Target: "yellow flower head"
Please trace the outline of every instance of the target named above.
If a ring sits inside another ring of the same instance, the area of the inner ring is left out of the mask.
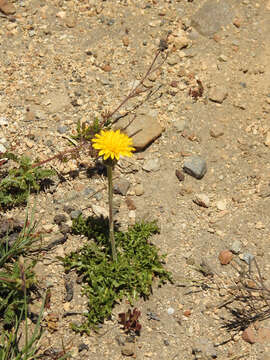
[[[105,131],[101,130],[100,134],[96,134],[95,138],[92,140],[94,149],[100,150],[98,156],[103,156],[105,160],[109,158],[119,160],[120,156],[126,156],[130,157],[135,149],[131,146],[132,144],[132,139],[125,134],[120,132],[120,130],[115,131],[111,130]]]

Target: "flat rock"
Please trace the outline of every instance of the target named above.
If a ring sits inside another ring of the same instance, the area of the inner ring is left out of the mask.
[[[242,334],[242,339],[247,342],[251,344],[254,344],[256,341],[256,335],[254,330],[249,326],[249,327],[244,330]]]
[[[152,159],[147,159],[144,163],[142,169],[148,172],[152,172],[151,171],[155,172],[159,170],[160,168],[160,162],[159,158],[156,158]]]
[[[158,122],[157,119],[151,116],[142,114],[144,115],[138,115],[128,126],[129,119],[125,118],[121,118],[121,119],[117,121],[115,128],[119,129],[124,128],[127,135],[132,136],[133,142],[133,146],[137,149],[135,150],[139,151],[143,150],[162,134],[162,128]]]
[[[130,186],[130,182],[126,179],[124,178],[120,178],[115,181],[113,187],[114,193],[119,194],[124,196],[126,195],[128,190]]]
[[[0,0],[0,11],[6,15],[11,15],[16,13],[16,9],[15,7],[10,1],[6,0]]]
[[[208,208],[210,205],[210,201],[209,197],[205,194],[201,193],[197,194],[195,194],[193,201],[193,202],[202,207]]]
[[[228,92],[225,86],[219,85],[221,86],[215,86],[210,89],[209,94],[209,99],[214,102],[222,104],[221,103],[227,98],[228,94]]]
[[[188,174],[198,179],[202,179],[205,174],[207,170],[207,168],[206,161],[202,158],[199,156],[192,156],[185,159],[183,167],[183,170]]]
[[[220,30],[222,26],[232,23],[234,16],[232,9],[228,1],[212,0],[207,0],[195,13],[191,20],[191,25],[202,35],[206,36],[210,36],[214,34]]]
[[[239,240],[235,240],[232,244],[230,250],[235,254],[239,254],[241,250],[242,246],[241,242]]]

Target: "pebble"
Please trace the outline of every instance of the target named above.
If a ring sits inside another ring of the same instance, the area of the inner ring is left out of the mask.
[[[185,176],[183,172],[177,169],[175,170],[175,174],[179,181],[181,182],[185,180]]]
[[[80,210],[72,210],[70,213],[70,217],[71,219],[75,219],[79,217],[82,213],[82,211]]]
[[[58,133],[60,134],[64,134],[69,130],[67,126],[65,125],[60,125],[57,129]]]
[[[206,161],[202,158],[198,156],[192,156],[184,160],[183,170],[188,174],[198,179],[202,179],[205,174],[207,170],[207,168]]]
[[[124,196],[126,195],[128,191],[130,186],[130,182],[126,179],[125,178],[121,178],[116,180],[113,186],[114,193],[119,194]]]
[[[251,326],[250,326],[244,330],[242,334],[242,339],[247,342],[251,344],[254,344],[256,341],[255,332]]]
[[[266,146],[270,147],[270,131],[268,131],[265,138],[264,143]]]
[[[109,216],[109,213],[107,208],[104,208],[98,205],[92,204],[91,207],[93,211],[96,216],[101,216],[105,217],[105,218]]]
[[[56,216],[55,214],[54,220],[54,224],[55,222],[58,226],[59,225],[64,222],[67,221],[67,217],[63,214],[58,214]]]
[[[187,125],[186,120],[182,119],[176,119],[178,120],[174,121],[173,125],[176,129],[177,132],[181,132],[185,130],[183,129],[185,129]]]
[[[1,12],[2,12],[6,15],[11,15],[16,13],[16,9],[15,7],[10,1],[6,0],[0,0],[0,8]]]
[[[226,265],[230,263],[233,257],[233,255],[231,251],[227,250],[224,250],[220,252],[219,256],[219,260],[222,265]]]
[[[148,172],[155,172],[159,170],[160,168],[160,162],[159,158],[152,158],[154,159],[149,159],[145,160],[145,161],[143,165],[142,169]]]
[[[235,254],[239,254],[241,250],[242,245],[240,241],[238,240],[236,240],[232,243],[231,248],[230,250]]]
[[[221,199],[223,200],[220,200],[216,202],[216,206],[218,210],[222,211],[226,210],[227,206],[227,200],[225,199]]]
[[[140,196],[144,194],[144,189],[142,184],[137,184],[134,189],[136,196]]]
[[[0,117],[0,126],[4,126],[9,124],[8,121],[9,120],[5,117]]]
[[[0,144],[0,153],[5,153],[7,150],[3,144],[1,142]]]
[[[195,194],[193,201],[195,203],[200,206],[207,208],[210,206],[210,201],[209,197],[205,194],[201,193],[197,194]]]
[[[170,315],[174,314],[175,310],[173,309],[175,308],[169,307],[167,310],[168,315]]]
[[[135,345],[132,343],[126,343],[123,347],[121,351],[122,355],[127,356],[133,356],[135,352]]]
[[[209,91],[209,99],[214,102],[221,104],[226,99],[228,95],[228,91],[227,91],[226,87],[221,85],[222,86],[216,86],[212,87]]]

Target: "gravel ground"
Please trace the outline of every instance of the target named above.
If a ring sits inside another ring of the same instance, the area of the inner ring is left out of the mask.
[[[231,256],[231,252],[219,255],[222,250],[234,250],[233,259],[244,266],[250,255],[256,258],[266,284],[270,284],[269,272],[270,178],[269,164],[270,144],[270,4],[269,0],[250,1],[182,0],[88,0],[19,0],[8,3],[1,0],[0,57],[1,65],[0,88],[0,146],[42,161],[68,148],[68,137],[75,132],[77,121],[89,122],[116,108],[147,71],[161,43],[169,45],[154,63],[158,68],[143,82],[147,91],[125,103],[116,115],[128,115],[115,123],[120,127],[133,121],[131,132],[143,126],[142,133],[135,135],[138,143],[144,139],[141,150],[131,159],[121,161],[116,171],[116,183],[122,193],[115,196],[119,206],[117,218],[123,228],[139,219],[158,219],[162,232],[152,240],[167,255],[166,266],[173,274],[176,283],[155,288],[149,300],[135,303],[142,313],[142,332],[134,344],[126,342],[117,320],[117,313],[128,310],[125,302],[116,306],[112,320],[106,321],[99,334],[79,336],[70,330],[69,322],[80,320],[78,316],[64,317],[64,313],[86,311],[87,300],[83,297],[74,272],[66,276],[55,256],[63,256],[82,246],[88,240],[69,234],[65,242],[43,255],[36,267],[41,288],[52,287],[51,308],[44,315],[44,333],[41,343],[41,353],[47,349],[62,350],[61,341],[73,355],[72,359],[123,359],[125,353],[138,359],[243,359],[270,360],[270,320],[257,321],[246,339],[243,329],[229,330],[222,325],[234,316],[221,305],[228,297],[228,287],[234,285],[238,272],[230,265],[220,265],[226,256]],[[65,214],[68,226],[77,209],[87,216],[94,213],[107,214],[106,180],[101,174],[89,177],[86,170],[94,161],[85,153],[78,162],[72,159],[65,163],[55,160],[49,163],[66,178],[49,191],[31,197],[30,202],[37,201],[36,214],[40,220],[40,230],[47,233],[47,243],[61,237],[60,228],[54,221],[55,215]],[[74,283],[73,300],[66,301],[66,281]],[[21,208],[6,212],[6,218],[22,217],[25,211]],[[204,261],[211,268],[205,276],[197,270]]]

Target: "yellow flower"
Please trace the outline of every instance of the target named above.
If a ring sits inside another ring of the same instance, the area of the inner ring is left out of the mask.
[[[131,146],[132,144],[132,139],[125,134],[120,132],[120,130],[115,131],[111,130],[105,131],[101,130],[100,134],[96,134],[95,138],[92,140],[94,149],[100,150],[98,156],[104,156],[104,160],[109,158],[119,160],[120,156],[126,156],[130,157],[135,149]]]

